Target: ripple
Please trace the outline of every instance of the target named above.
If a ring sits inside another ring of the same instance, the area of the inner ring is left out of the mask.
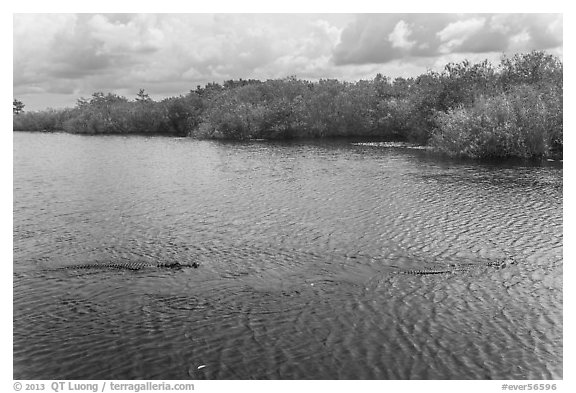
[[[420,150],[331,143],[290,144],[201,142],[184,139],[96,137],[14,134],[14,379],[562,379],[563,328],[562,324],[563,280],[562,168],[558,166],[513,166],[439,160]],[[169,263],[200,262],[199,269],[165,270],[65,269],[80,264]],[[500,269],[490,263],[512,255],[518,263]],[[447,270],[449,274],[405,274],[418,271]]]

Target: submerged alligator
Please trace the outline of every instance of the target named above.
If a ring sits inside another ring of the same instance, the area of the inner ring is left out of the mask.
[[[98,263],[89,263],[72,265],[61,267],[61,269],[71,270],[88,269],[109,269],[130,270],[135,271],[152,268],[159,268],[179,270],[185,268],[198,268],[201,264],[197,262],[193,262],[190,264],[183,264],[178,262],[164,263],[152,263],[140,261],[132,261],[128,262],[120,262]]]
[[[513,256],[508,256],[504,258],[489,260],[481,264],[469,264],[463,265],[451,264],[446,267],[442,267],[435,269],[429,269],[425,268],[421,269],[412,269],[404,270],[400,269],[396,271],[398,274],[421,275],[452,274],[458,272],[465,272],[482,267],[488,267],[496,269],[502,269],[506,267],[517,263]]]
[[[470,262],[450,263],[440,263],[428,264],[424,266],[415,268],[393,266],[393,273],[397,274],[412,275],[433,275],[452,274],[460,272],[468,272],[484,268],[503,269],[518,262],[513,257],[508,255],[502,258],[486,259],[474,263]],[[56,270],[97,270],[112,269],[136,271],[147,269],[162,269],[181,270],[187,268],[196,268],[200,267],[200,263],[195,261],[191,263],[170,262],[166,263],[157,263],[141,261],[119,261],[102,263],[94,262],[57,267]]]

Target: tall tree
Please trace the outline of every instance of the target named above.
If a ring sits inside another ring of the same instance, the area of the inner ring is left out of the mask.
[[[19,100],[15,99],[13,101],[13,113],[16,114],[23,112],[23,108],[26,106]]]
[[[151,102],[152,100],[149,95],[149,94],[146,93],[144,89],[140,89],[138,95],[137,93],[136,101],[141,102]]]

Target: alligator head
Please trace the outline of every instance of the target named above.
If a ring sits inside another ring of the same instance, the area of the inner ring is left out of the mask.
[[[197,268],[201,265],[197,262],[194,262],[190,264],[182,264],[178,262],[172,262],[174,263],[170,263],[160,264],[159,267],[163,267],[173,269],[181,269],[187,267]]]
[[[497,268],[498,269],[504,268],[510,265],[513,265],[517,263],[513,256],[508,256],[506,257],[491,261],[487,263],[488,266]]]

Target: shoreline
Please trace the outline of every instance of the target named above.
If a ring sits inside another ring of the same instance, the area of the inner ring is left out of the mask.
[[[547,161],[552,162],[563,163],[563,156],[562,152],[556,152],[552,151],[551,154],[545,156],[527,157],[515,156],[473,157],[462,155],[452,155],[442,151],[433,146],[401,141],[396,141],[384,140],[381,138],[369,138],[365,136],[338,136],[307,138],[262,138],[240,139],[218,138],[201,138],[189,136],[171,135],[166,134],[130,133],[106,133],[96,134],[74,133],[68,132],[64,130],[45,131],[31,131],[17,130],[12,133],[49,134],[65,134],[92,137],[110,136],[168,138],[183,139],[201,141],[212,141],[226,143],[251,143],[255,142],[266,143],[299,143],[342,142],[347,141],[354,146],[359,146],[379,148],[394,148],[414,150],[427,152],[438,156],[452,159],[467,160],[474,162],[524,162],[534,163]]]
[[[556,157],[563,149],[563,62],[558,58],[540,50],[502,58],[500,65],[494,66],[487,61],[473,64],[468,61],[447,64],[443,72],[428,72],[417,77],[392,79],[378,74],[373,79],[354,82],[324,79],[315,82],[289,77],[281,79],[225,81],[222,85],[213,83],[191,90],[187,94],[154,102],[142,88],[134,100],[112,93],[96,92],[89,98],[79,98],[76,107],[58,110],[51,109],[41,112],[24,112],[24,102],[14,99],[13,130],[48,131],[61,130],[74,134],[123,134],[162,135],[211,140],[279,140],[341,138],[362,138],[366,141],[395,141],[431,147],[436,151],[454,157],[484,158],[529,157]]]

